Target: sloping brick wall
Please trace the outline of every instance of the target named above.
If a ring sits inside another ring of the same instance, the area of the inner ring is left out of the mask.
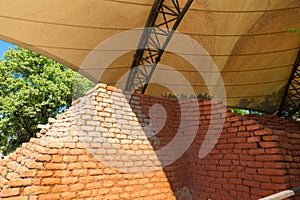
[[[130,97],[130,105],[126,98],[129,94],[124,94],[121,90],[99,83],[96,88],[79,101],[75,102],[73,106],[55,119],[50,119],[48,128],[41,130],[40,138],[32,139],[7,158],[1,161],[0,196],[4,200],[13,199],[145,199],[198,199],[202,200],[213,199],[256,199],[293,186],[299,186],[300,140],[300,132],[298,127],[281,119],[273,117],[239,116],[226,112],[224,127],[216,145],[208,155],[203,158],[199,159],[199,148],[207,148],[203,144],[210,122],[217,131],[222,124],[221,114],[224,110],[224,106],[220,102],[212,101],[201,101],[195,106],[188,100],[179,105],[178,101],[144,95],[135,95]],[[161,166],[168,157],[177,153],[172,149],[165,154],[156,153],[163,147],[170,144],[176,133],[183,133],[182,139],[189,136],[190,130],[199,126],[196,137],[186,152],[175,161],[166,167]],[[159,109],[151,113],[150,107],[157,104],[162,105],[164,110]],[[180,126],[181,119],[186,121],[185,126]],[[188,108],[182,113],[180,105]],[[195,115],[200,111],[199,120]],[[160,132],[155,135],[150,135],[154,132]],[[141,127],[148,125],[147,129]]]

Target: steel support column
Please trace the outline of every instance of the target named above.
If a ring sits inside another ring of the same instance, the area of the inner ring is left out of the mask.
[[[125,91],[132,91],[140,93],[145,93],[146,89],[158,63],[163,55],[164,51],[167,46],[173,35],[193,1],[194,0],[186,0],[185,4],[183,7],[180,5],[178,0],[155,0],[150,13],[147,21],[141,38],[132,62],[130,71],[127,80],[125,87]]]
[[[284,95],[277,115],[281,117],[289,118],[290,117],[294,114],[299,111],[300,107],[300,58],[300,49],[299,51],[293,67]]]

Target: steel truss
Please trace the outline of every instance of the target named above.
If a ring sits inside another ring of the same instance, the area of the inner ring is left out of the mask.
[[[178,0],[155,0],[150,13],[143,32],[133,60],[131,66],[129,74],[125,86],[125,90],[140,93],[145,93],[146,89],[160,59],[173,35],[193,1],[194,0],[186,0],[185,4],[182,8]]]
[[[299,51],[293,67],[288,83],[286,87],[284,95],[278,112],[278,116],[282,117],[289,118],[294,114],[300,110],[300,60],[300,49]]]

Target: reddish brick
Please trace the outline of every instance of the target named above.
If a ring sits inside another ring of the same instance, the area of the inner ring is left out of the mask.
[[[229,127],[227,130],[228,133],[234,133],[238,132],[238,128],[236,127]]]
[[[242,138],[236,137],[238,138],[229,138],[226,140],[230,143],[242,143],[246,142],[246,138]]]
[[[253,149],[257,148],[258,145],[255,143],[243,143],[239,144],[235,144],[235,148],[240,149]]]
[[[279,139],[277,135],[266,135],[268,136],[263,136],[263,140],[266,141],[279,141]]]
[[[277,191],[289,189],[289,188],[288,184],[276,183],[261,183],[261,189],[271,190],[275,190]]]
[[[253,180],[253,175],[251,175],[241,172],[238,173],[238,178],[241,178],[247,180]]]
[[[282,155],[256,155],[255,157],[256,161],[283,161],[284,159]]]
[[[283,176],[271,176],[273,177],[269,177],[271,178],[271,182],[278,183],[288,183],[289,181],[289,177]]]
[[[233,178],[229,178],[228,181],[229,183],[237,185],[241,185],[243,181],[241,180],[243,179]]]
[[[257,123],[255,120],[245,120],[244,122],[243,120],[243,125],[249,125]]]
[[[233,178],[237,178],[238,176],[238,174],[234,172],[224,172],[224,176],[225,178],[229,178],[229,180]]]
[[[260,130],[256,130],[255,129],[254,134],[260,136],[267,135],[271,135],[272,134],[272,130],[270,129],[264,129]]]
[[[286,163],[282,162],[264,162],[264,164],[263,164],[265,169],[274,169],[272,168],[277,169],[285,169],[286,167]]]
[[[285,151],[281,148],[266,148],[266,153],[269,154],[285,154],[281,152]]]
[[[250,149],[249,151],[249,155],[264,155],[265,153],[265,149]]]
[[[258,169],[258,173],[264,175],[271,175],[275,176],[286,175],[287,171],[284,169]]]
[[[262,148],[266,148],[279,147],[279,143],[277,142],[259,142],[259,144]]]
[[[258,188],[251,188],[251,194],[253,195],[257,195],[261,197],[270,196],[268,195],[274,194],[274,191],[272,190],[266,190]]]
[[[244,180],[243,183],[245,186],[249,186],[251,188],[260,188],[260,183],[256,181],[254,181]]]
[[[241,185],[237,185],[236,188],[237,191],[242,192],[249,193],[250,192],[250,188],[247,186]],[[243,182],[245,182],[244,180]]]
[[[262,183],[263,182],[267,182],[267,183],[271,182],[271,180],[270,176],[262,175],[255,175],[254,178],[255,181],[258,181]]]
[[[238,132],[237,135],[237,137],[249,137],[250,136],[250,132],[242,131],[243,132]]]
[[[259,136],[252,136],[254,137],[249,137],[247,138],[247,142],[260,142],[261,141],[261,137]]]

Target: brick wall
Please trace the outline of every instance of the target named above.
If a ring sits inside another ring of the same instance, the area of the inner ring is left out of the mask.
[[[190,100],[180,102],[159,97],[153,97],[145,95],[130,95],[115,88],[99,83],[96,88],[88,93],[84,98],[75,102],[73,106],[55,119],[49,119],[48,127],[40,131],[39,138],[32,139],[1,162],[0,171],[0,197],[5,200],[12,199],[134,199],[200,199],[256,199],[293,186],[299,186],[300,140],[299,128],[293,124],[275,117],[237,116],[230,113],[219,101],[200,101],[196,104]],[[190,133],[196,129],[198,133],[189,148],[180,155],[185,140],[192,137]],[[206,142],[218,136],[217,131],[223,132],[214,148],[210,151],[211,146]],[[199,159],[199,150],[206,152],[206,147],[210,153],[203,158]],[[170,165],[164,166],[168,159],[177,158]],[[207,131],[210,124],[213,131],[208,136]],[[175,137],[179,137],[179,142],[171,143]],[[175,146],[166,151],[164,147],[170,145]],[[222,116],[225,117],[224,129],[222,125]]]

